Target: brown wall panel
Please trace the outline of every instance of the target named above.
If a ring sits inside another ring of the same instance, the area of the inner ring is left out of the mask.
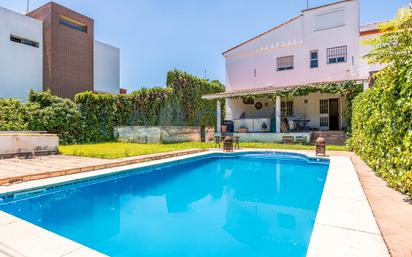
[[[74,98],[75,94],[89,90],[93,90],[93,74],[94,34],[94,21],[90,18],[73,11],[53,2],[47,4],[27,14],[32,17],[43,21],[44,31],[44,68],[43,89],[50,89],[53,94],[61,97]],[[87,32],[83,32],[59,23],[62,16],[87,26]]]

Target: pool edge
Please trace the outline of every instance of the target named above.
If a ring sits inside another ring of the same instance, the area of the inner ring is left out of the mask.
[[[330,160],[329,169],[308,248],[306,257],[339,257],[343,256],[382,257],[389,257],[388,251],[379,230],[358,178],[349,157],[339,157],[334,156],[327,158]],[[6,226],[13,230],[12,224],[17,223],[22,224],[21,233],[28,231],[31,235],[37,237],[31,233],[47,233],[46,240],[38,240],[34,246],[32,242],[19,242],[19,245],[34,247],[38,252],[40,248],[44,250],[42,256],[107,256],[71,240],[60,236],[23,220],[0,211],[0,229],[4,234],[8,234]],[[7,187],[7,190],[0,190],[0,194],[24,191],[30,189],[41,188],[57,184],[62,184],[72,181],[85,179],[101,175],[110,174],[124,170],[144,167],[197,157],[222,152],[212,150],[210,151],[181,156],[118,167],[65,176],[33,181]],[[299,153],[314,158],[313,152],[293,150],[255,149],[239,150],[236,152],[254,152],[265,151]],[[362,206],[362,211],[353,215],[346,215],[344,219],[346,223],[342,225],[342,220],[336,212],[351,213],[353,207],[348,202],[355,201]],[[51,243],[65,249],[70,248],[70,252],[60,255],[53,254],[47,255]],[[357,214],[368,221],[371,231],[357,230]],[[12,246],[17,241],[21,241],[20,237],[10,237],[7,242]],[[4,224],[3,218],[7,214],[12,221]],[[364,239],[368,242],[360,241],[359,238]],[[29,249],[24,250],[28,252],[33,252]],[[337,238],[344,238],[338,242]],[[1,239],[2,244],[6,243]],[[344,193],[339,195],[336,193]]]

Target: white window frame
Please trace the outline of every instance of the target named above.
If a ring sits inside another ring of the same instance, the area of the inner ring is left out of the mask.
[[[310,52],[310,67],[311,69],[316,68],[320,67],[319,66],[319,51],[317,50],[313,50],[311,51]],[[316,66],[312,66],[312,61],[316,61],[317,62]],[[317,57],[316,58],[312,58],[312,54],[315,53],[316,53]]]
[[[281,104],[281,116],[284,117],[290,117],[294,116],[293,100],[290,100],[286,101],[282,101]]]
[[[279,71],[293,70],[294,68],[294,55],[288,55],[290,56],[285,56],[277,57],[276,62],[276,70]]]
[[[347,63],[347,46],[345,45],[346,46],[342,46],[327,48],[326,51],[326,60],[328,65],[331,64]]]
[[[319,102],[319,126],[320,130],[329,130],[329,99],[320,99]],[[322,104],[326,104],[326,110],[323,110],[322,105]],[[322,123],[322,119],[326,119],[327,121],[326,123]]]

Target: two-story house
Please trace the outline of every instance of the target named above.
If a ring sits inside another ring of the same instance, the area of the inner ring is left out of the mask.
[[[344,118],[345,96],[338,94],[324,94],[317,92],[302,96],[269,98],[270,94],[280,90],[288,89],[305,85],[322,85],[328,83],[343,83],[347,81],[363,84],[367,88],[370,73],[380,69],[379,65],[371,66],[361,57],[368,52],[370,48],[360,43],[364,39],[374,36],[378,33],[377,24],[360,25],[360,5],[359,0],[346,0],[305,10],[299,15],[228,50],[223,53],[226,64],[226,92],[218,94],[206,95],[203,99],[226,99],[226,119],[231,121],[227,129],[239,134],[244,141],[281,141],[286,132],[291,136],[303,138],[307,141],[310,139],[312,131],[337,131],[342,130],[347,126]],[[217,133],[221,132],[218,124]]]

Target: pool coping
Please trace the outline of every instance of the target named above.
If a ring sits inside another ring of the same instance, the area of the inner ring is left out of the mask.
[[[346,256],[379,257],[389,257],[389,254],[360,183],[355,170],[349,157],[329,156],[330,165],[308,249],[306,257],[342,257]],[[60,236],[30,223],[0,211],[0,235],[14,235],[12,236],[0,236],[0,243],[5,246],[18,251],[23,251],[28,256],[39,256],[33,253],[41,253],[41,256],[107,256],[71,240]],[[119,173],[125,170],[139,168],[218,153],[223,151],[211,150],[209,151],[124,166],[92,171],[85,173],[81,173],[32,181],[0,188],[0,195],[15,193],[31,189],[46,187],[99,176]],[[298,153],[307,155],[309,157],[315,157],[312,151],[261,149],[246,149],[237,151],[236,153],[265,151]]]

